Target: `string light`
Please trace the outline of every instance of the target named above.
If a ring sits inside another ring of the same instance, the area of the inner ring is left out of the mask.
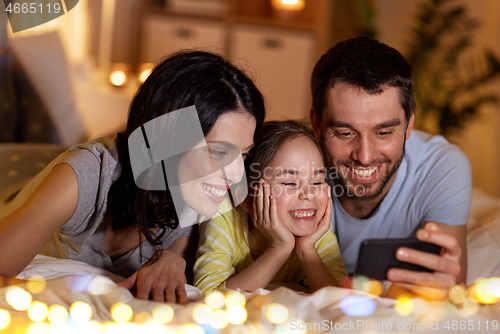
[[[111,314],[114,321],[118,323],[124,323],[129,322],[133,315],[133,312],[130,306],[126,304],[120,303],[118,303],[114,305],[113,306],[111,310]]]

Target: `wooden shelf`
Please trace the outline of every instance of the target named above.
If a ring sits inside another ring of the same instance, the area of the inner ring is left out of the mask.
[[[301,23],[274,18],[262,18],[251,16],[236,16],[233,22],[238,23],[256,25],[266,27],[282,28],[287,29],[306,31],[315,32],[316,28],[314,24],[305,23]]]
[[[144,7],[144,13],[158,15],[173,16],[181,18],[194,19],[200,19],[221,22],[227,19],[225,16],[210,15],[206,15],[199,13],[189,13],[177,11],[172,10],[162,6],[154,6],[150,5]]]

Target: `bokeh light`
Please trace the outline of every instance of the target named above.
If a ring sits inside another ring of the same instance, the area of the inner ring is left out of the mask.
[[[247,312],[245,308],[240,306],[233,306],[227,309],[226,312],[227,318],[230,324],[238,325],[242,324],[246,321],[247,317]]]
[[[475,284],[468,289],[468,294],[478,302],[484,304],[493,304],[497,303],[500,299],[499,283],[498,278],[492,278],[488,279],[481,279]]]
[[[242,294],[238,292],[230,292],[226,294],[225,299],[225,306],[229,308],[233,306],[239,306],[244,307],[246,303],[246,299],[243,294]]]
[[[48,316],[49,322],[52,324],[59,324],[66,323],[68,319],[68,312],[66,308],[60,305],[53,305],[49,307]]]
[[[48,314],[48,309],[47,305],[41,302],[37,301],[36,301],[32,303],[28,309],[28,315],[31,321],[35,322],[39,322],[43,321],[47,318]]]
[[[69,324],[65,323],[59,323],[61,324],[56,324],[51,326],[50,329],[50,334],[72,334],[71,328]]]
[[[119,71],[114,71],[110,76],[110,82],[115,86],[120,87],[118,86],[122,86],[126,83],[127,77],[125,73],[125,72],[118,70]]]
[[[27,283],[26,285],[29,292],[36,294],[41,292],[45,289],[46,285],[46,280],[41,276],[33,276]]]
[[[133,314],[132,308],[129,305],[121,303],[116,303],[111,309],[111,314],[114,321],[118,323],[124,323],[128,322],[132,318]]]
[[[401,315],[406,316],[412,313],[414,306],[411,298],[407,296],[403,296],[398,298],[394,306],[396,312]]]
[[[340,307],[343,312],[347,315],[354,316],[368,316],[372,314],[375,310],[376,306],[374,301],[370,298],[362,296],[345,296],[340,302]]]
[[[85,323],[89,321],[92,317],[92,308],[87,303],[81,302],[76,302],[71,305],[70,310],[71,317],[75,322],[80,323]]]
[[[156,307],[155,307],[152,314],[154,319],[157,323],[164,324],[171,322],[174,317],[174,312],[171,306],[167,305],[161,305]]]
[[[50,334],[51,332],[51,328],[52,326],[50,324],[42,322],[38,323],[34,323],[30,324],[26,331],[26,334]]]
[[[472,316],[476,314],[479,310],[479,306],[478,302],[474,299],[470,298],[466,298],[463,302],[462,304],[462,308],[461,309],[463,313],[465,313],[466,316]]]
[[[22,311],[27,310],[30,305],[32,301],[32,298],[30,293],[16,286],[12,286],[7,289],[6,295],[6,300],[15,310]]]
[[[182,334],[205,334],[205,333],[204,329],[200,326],[195,324],[184,324],[186,325],[182,325],[179,329],[179,333]]]
[[[213,309],[218,309],[223,307],[225,303],[225,297],[223,293],[219,291],[214,291],[205,297],[205,303]]]
[[[464,286],[460,285],[456,284],[458,285],[453,285],[449,290],[449,299],[455,304],[461,304],[467,297],[467,290]]]
[[[211,319],[212,319],[214,311],[211,307],[205,304],[198,304],[194,306],[193,311],[193,318],[197,323],[202,324],[209,324]]]
[[[1,309],[0,310],[0,330],[2,330],[8,327],[11,321],[11,317],[8,311]]]
[[[275,303],[268,305],[266,312],[266,315],[269,321],[276,324],[280,324],[284,322],[288,319],[288,312],[287,308],[283,305]]]
[[[213,311],[213,315],[212,318],[209,323],[213,328],[220,329],[225,328],[228,324],[228,320],[226,314],[226,312],[220,309]]]

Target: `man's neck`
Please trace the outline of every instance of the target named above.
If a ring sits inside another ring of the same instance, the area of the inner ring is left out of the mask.
[[[387,184],[383,192],[377,197],[373,199],[369,200],[360,199],[359,197],[345,195],[338,197],[339,201],[345,211],[352,217],[358,219],[366,219],[371,217],[375,213],[383,199],[384,199],[392,185],[396,177],[397,173],[395,173]]]

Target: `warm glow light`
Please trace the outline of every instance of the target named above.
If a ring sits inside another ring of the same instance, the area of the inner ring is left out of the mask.
[[[476,314],[479,310],[479,305],[477,301],[471,298],[466,298],[462,304],[462,311],[468,316],[472,316]]]
[[[484,304],[494,304],[498,302],[500,298],[498,296],[500,293],[497,278],[493,278],[489,279],[482,279],[478,281],[478,283],[469,288],[469,294],[478,302]]]
[[[139,80],[142,83],[148,78],[152,71],[151,69],[148,69],[144,70],[140,73]]]
[[[21,288],[13,286],[14,287],[10,287],[6,293],[6,300],[15,310],[22,311],[27,310],[30,305],[32,301],[32,298],[30,293],[26,291]]]
[[[267,317],[271,322],[276,324],[280,324],[286,321],[288,317],[288,311],[286,307],[280,304],[275,303],[268,306],[266,312]]]
[[[50,326],[50,332],[46,334],[72,334],[71,328],[69,324],[65,323],[60,323],[62,324],[57,324]]]
[[[48,309],[47,305],[41,302],[36,301],[32,303],[28,309],[28,315],[31,321],[35,322],[39,322],[44,321],[47,317],[48,313]]]
[[[396,302],[394,307],[397,313],[401,315],[406,316],[412,313],[413,309],[413,304],[412,299],[406,296],[402,297],[398,298]]]
[[[41,292],[45,289],[46,285],[46,280],[41,276],[36,276],[32,278],[27,282],[27,289],[32,293],[36,294]]]
[[[66,323],[68,319],[68,311],[63,306],[57,305],[52,305],[49,309],[48,314],[48,318],[50,323],[53,324],[59,324]]]
[[[226,312],[227,318],[229,322],[229,323],[237,325],[243,324],[246,321],[247,317],[247,313],[244,307],[238,306],[231,306]]]
[[[111,73],[110,79],[111,83],[116,86],[121,86],[125,84],[127,78],[125,72],[121,71],[115,71]]]
[[[201,326],[193,324],[184,324],[186,325],[182,325],[179,329],[179,332],[182,334],[205,334],[205,333],[204,329]]]
[[[47,323],[39,322],[41,323],[34,323],[29,326],[26,331],[26,334],[51,334],[51,325]]]
[[[210,306],[203,304],[197,304],[193,309],[193,317],[196,322],[200,324],[208,324],[210,321],[212,317],[214,312],[212,308]]]
[[[172,320],[174,316],[174,312],[171,306],[167,305],[163,305],[156,307],[153,311],[153,317],[156,322],[162,324],[166,324],[172,321]]]
[[[8,327],[10,323],[11,319],[11,317],[7,310],[0,309],[0,330],[2,330]]]
[[[80,323],[85,323],[89,321],[91,319],[92,315],[92,309],[87,303],[81,302],[76,302],[71,305],[70,310],[71,317],[75,322]]]
[[[223,293],[219,291],[215,291],[205,297],[205,303],[213,309],[218,309],[223,307],[225,302],[225,297]]]
[[[226,295],[225,299],[225,303],[228,308],[234,306],[239,306],[244,307],[246,303],[246,298],[241,293],[237,292],[230,292]]]
[[[225,311],[218,309],[220,310],[215,310],[209,324],[214,328],[219,329],[225,328],[228,324],[227,316]]]
[[[272,5],[274,9],[281,10],[296,11],[300,11],[304,8],[305,4],[305,0],[272,0]]]
[[[120,323],[124,323],[129,322],[133,315],[133,312],[130,306],[126,304],[118,303],[112,307],[111,312],[112,317],[115,322]]]
[[[370,280],[364,283],[363,285],[363,289],[364,291],[373,295],[379,296],[381,295],[383,291],[383,287],[381,283],[377,280],[370,279]]]
[[[464,286],[460,285],[454,285],[450,288],[449,293],[449,297],[451,301],[455,304],[461,304],[467,297],[467,290]]]

